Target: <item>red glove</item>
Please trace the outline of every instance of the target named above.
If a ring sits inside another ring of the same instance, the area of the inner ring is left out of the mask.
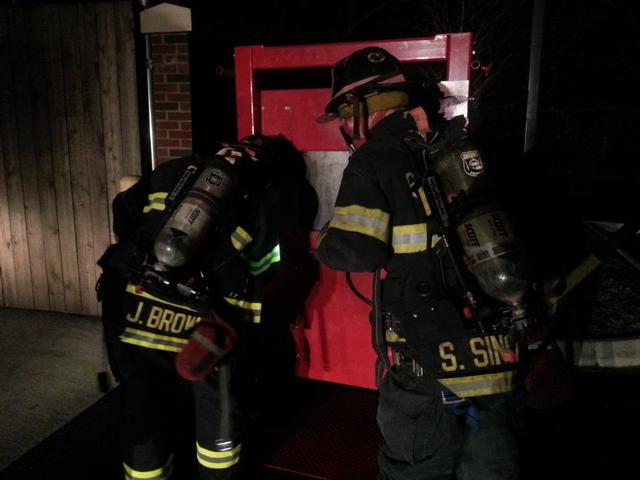
[[[188,381],[201,381],[212,374],[217,364],[233,349],[237,339],[237,333],[234,328],[213,313],[207,319],[199,322],[192,333],[188,342],[176,358],[176,369],[179,375]]]
[[[533,408],[541,410],[557,408],[566,402],[573,394],[573,380],[570,365],[557,344],[548,338],[549,332],[543,327],[536,335],[532,335],[529,340],[528,366],[524,381],[527,405]]]

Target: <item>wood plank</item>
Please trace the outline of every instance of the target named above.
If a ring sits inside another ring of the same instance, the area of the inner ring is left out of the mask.
[[[13,108],[9,85],[10,76],[3,74],[0,78],[0,112],[4,113],[0,117],[0,306],[9,307],[18,305],[18,285],[11,238],[11,220],[9,208],[8,189],[8,174],[5,170],[5,163],[9,163],[8,157],[14,154],[11,150],[11,145],[15,145],[15,139],[11,139],[11,133],[7,126],[8,121],[13,121],[12,114]],[[9,60],[8,16],[9,10],[3,7],[0,11],[0,65],[10,65]]]
[[[7,276],[13,273],[9,268],[13,268],[12,258],[9,254],[10,250],[4,247],[10,244],[10,237],[6,234],[4,226],[9,224],[9,219],[7,207],[7,199],[5,181],[2,145],[2,133],[0,130],[0,306],[5,306],[5,289],[3,286],[3,276],[6,270]],[[10,286],[9,277],[6,281],[7,286],[15,291],[15,284]],[[2,15],[0,12],[0,29],[3,29],[3,22]],[[0,110],[5,105],[2,98],[0,96]],[[9,265],[6,257],[10,257],[11,265]],[[2,54],[0,51],[0,63],[2,60]],[[2,36],[0,33],[0,42],[3,40]]]
[[[80,6],[72,5],[65,9],[61,17],[64,83],[65,87],[65,101],[67,120],[67,130],[69,146],[69,160],[71,175],[74,220],[76,233],[79,282],[81,305],[81,312],[86,314],[95,308],[94,288],[96,278],[95,269],[85,260],[94,258],[94,252],[91,216],[91,199],[87,159],[84,106],[84,86],[81,64],[83,58],[82,51],[85,47],[79,23],[83,21],[80,14]]]
[[[28,267],[31,272],[34,308],[38,310],[49,310],[50,306],[43,237],[40,194],[39,194],[41,178],[38,154],[47,149],[47,141],[35,127],[35,103],[42,101],[42,91],[36,88],[34,74],[32,68],[37,60],[31,56],[25,58],[24,52],[35,52],[34,36],[36,32],[32,31],[30,19],[37,7],[16,8],[14,19],[10,28],[10,34],[16,43],[14,48],[15,62],[13,67],[16,80],[14,87],[15,97],[20,100],[16,103],[16,112],[20,169],[22,179],[24,212],[25,216],[28,250]]]
[[[90,3],[81,5],[80,12],[82,19],[80,27],[80,41],[83,46],[81,53],[81,64],[83,92],[84,143],[86,155],[85,159],[88,175],[88,188],[90,203],[90,221],[92,237],[91,242],[92,255],[81,260],[88,262],[86,269],[93,288],[89,291],[91,300],[89,314],[98,315],[100,310],[95,294],[95,285],[99,276],[99,270],[97,262],[106,248],[110,244],[109,223],[109,205],[106,180],[105,152],[101,106],[101,79],[99,75],[99,56],[97,40],[97,25],[95,4]],[[81,222],[85,219],[76,219]]]
[[[116,50],[119,78],[118,77],[120,95],[121,123],[120,133],[123,140],[123,175],[141,175],[141,170],[138,105],[136,70],[135,47],[133,29],[133,13],[131,3],[122,1],[114,3],[116,19],[116,36],[117,46]]]
[[[30,309],[34,308],[34,297],[33,293],[31,271],[29,267],[29,249],[26,224],[26,214],[24,205],[23,182],[21,171],[20,158],[22,154],[19,150],[17,112],[17,93],[23,79],[19,76],[18,64],[24,59],[21,55],[24,51],[24,43],[15,26],[17,16],[20,8],[13,7],[7,10],[8,17],[6,23],[8,35],[9,54],[7,59],[9,68],[5,70],[11,74],[0,76],[2,84],[0,90],[8,93],[9,97],[5,103],[6,109],[0,117],[0,130],[5,134],[3,143],[4,149],[5,175],[7,190],[7,205],[10,219],[9,226],[11,238],[10,247],[12,251],[16,277],[16,283],[18,290],[15,304],[8,306]]]
[[[58,32],[51,29],[50,18],[53,10],[49,7],[38,7],[33,10],[30,20],[33,39],[33,47],[29,62],[32,68],[33,92],[34,137],[39,140],[35,143],[36,151],[38,192],[40,196],[40,207],[44,253],[44,274],[47,282],[49,310],[62,312],[66,310],[62,270],[61,249],[56,200],[56,196],[50,125],[51,119],[49,104],[52,97],[58,96],[60,92],[52,91],[48,81],[48,64],[50,60],[47,49]]]
[[[69,313],[83,313],[80,292],[80,285],[76,236],[76,230],[73,213],[73,202],[66,114],[64,73],[62,64],[70,64],[70,58],[62,57],[65,53],[62,47],[62,32],[63,26],[60,21],[60,17],[70,8],[66,6],[51,6],[47,27],[47,31],[50,41],[44,48],[47,61],[45,65],[45,74],[48,81],[49,96],[51,151],[54,173],[54,183],[56,195],[57,218],[62,270],[62,281],[65,298],[65,311]]]
[[[118,191],[119,180],[123,176],[122,167],[123,142],[120,133],[121,117],[119,95],[117,55],[114,5],[109,3],[96,4],[97,26],[98,56],[100,77],[102,121],[103,126],[104,150],[106,169],[107,198],[110,206]],[[109,207],[109,223],[110,239],[112,243],[117,240],[113,232],[113,222],[111,209]]]

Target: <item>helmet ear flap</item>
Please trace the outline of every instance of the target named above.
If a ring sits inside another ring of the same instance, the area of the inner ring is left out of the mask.
[[[374,113],[380,111],[404,107],[408,106],[410,99],[410,95],[406,91],[395,90],[385,91],[371,95],[364,95],[361,110],[366,106],[367,114]],[[342,119],[349,118],[354,116],[354,109],[350,95],[349,95],[346,102],[338,108],[338,117]]]

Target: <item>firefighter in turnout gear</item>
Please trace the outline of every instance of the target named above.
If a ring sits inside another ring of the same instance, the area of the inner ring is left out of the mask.
[[[103,272],[98,288],[110,366],[120,385],[122,397],[121,440],[125,479],[171,479],[175,442],[188,419],[182,412],[193,412],[195,427],[195,455],[200,479],[239,479],[244,400],[252,381],[252,343],[261,320],[262,293],[279,266],[280,257],[277,221],[278,197],[270,177],[270,162],[277,161],[251,143],[221,144],[215,156],[194,155],[166,162],[128,189],[116,196],[113,203],[114,229],[118,241],[109,247],[99,262]]]
[[[332,98],[319,122],[336,120],[352,154],[345,168],[332,217],[319,234],[319,260],[331,268],[347,272],[375,272],[371,315],[374,343],[378,356],[378,425],[384,439],[379,455],[380,480],[414,480],[439,479],[480,480],[516,479],[517,455],[513,402],[514,380],[517,364],[512,326],[525,316],[523,302],[527,284],[519,278],[521,264],[512,257],[517,251],[514,234],[500,212],[484,201],[479,213],[474,205],[487,192],[483,159],[472,142],[466,137],[464,116],[447,118],[439,108],[443,94],[437,85],[428,86],[408,80],[399,61],[383,48],[369,47],[355,52],[333,66]],[[472,274],[481,269],[488,279],[487,292],[510,293],[495,300],[475,285],[486,279]],[[496,273],[477,266],[488,259],[507,267]],[[502,225],[498,235],[485,231],[480,225],[488,219]],[[485,241],[492,243],[491,256],[469,248]],[[465,241],[465,232],[479,242]]]

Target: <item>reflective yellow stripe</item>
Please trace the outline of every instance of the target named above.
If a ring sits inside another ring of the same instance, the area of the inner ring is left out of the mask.
[[[253,240],[249,233],[245,231],[242,227],[238,226],[231,235],[231,241],[234,248],[239,251],[243,250],[249,243]]]
[[[392,241],[394,252],[395,253],[403,254],[421,252],[427,250],[427,227],[426,223],[420,223],[411,225],[393,226]]]
[[[438,381],[459,397],[471,397],[503,393],[509,392],[513,390],[514,371],[511,371],[488,374],[474,375],[462,377],[440,379]]]
[[[168,192],[156,192],[148,195],[148,201],[147,205],[143,208],[143,212],[147,213],[152,210],[164,211],[166,207],[165,202],[167,195],[168,197]]]
[[[224,297],[224,300],[231,305],[245,310],[251,313],[253,319],[253,323],[260,323],[261,315],[261,310],[262,304],[258,302],[251,302],[244,300],[236,299],[228,297]]]
[[[169,305],[176,307],[193,312],[200,313],[196,310],[187,306],[173,303],[151,295],[143,291],[139,293],[136,290],[137,286],[129,283],[126,288],[127,292],[140,297],[164,304]]]
[[[418,189],[418,193],[424,210],[426,215],[429,216],[431,215],[432,211],[428,202],[426,196],[424,189],[421,185]]]
[[[240,459],[241,443],[232,449],[224,451],[215,451],[206,449],[196,442],[197,450],[197,454],[198,462],[206,468],[217,469],[223,469],[228,468],[239,462]]]
[[[558,303],[583,280],[594,270],[601,264],[601,260],[594,255],[589,255],[586,259],[571,272],[565,279],[565,289],[558,295],[550,296],[545,299],[550,310],[550,313],[554,313]]]
[[[389,214],[379,209],[372,209],[356,205],[344,207],[336,207],[334,211],[334,215],[328,227],[353,232],[360,233],[374,238],[386,243],[388,241],[389,229]]]
[[[280,262],[280,248],[277,244],[270,252],[261,259],[257,261],[249,261],[249,273],[255,276],[260,274],[267,270],[272,264]]]
[[[122,342],[142,347],[165,351],[180,352],[188,340],[176,337],[155,334],[145,331],[129,327],[126,327],[124,331],[119,337]]]
[[[160,468],[148,471],[137,471],[125,463],[123,463],[125,475],[125,479],[130,480],[138,479],[153,480],[164,480],[170,478],[173,470],[173,455],[172,453],[166,463]]]
[[[322,230],[318,235],[316,243],[318,247],[326,236],[327,232],[326,230]]]

